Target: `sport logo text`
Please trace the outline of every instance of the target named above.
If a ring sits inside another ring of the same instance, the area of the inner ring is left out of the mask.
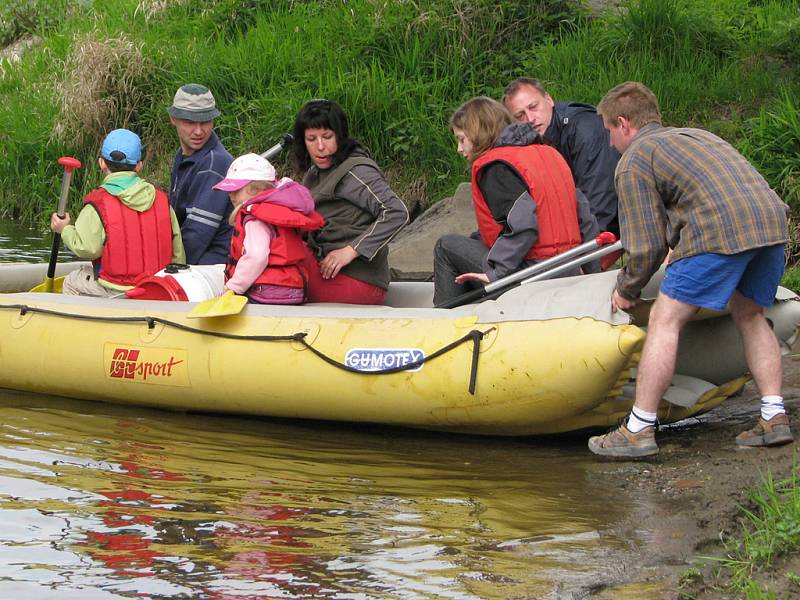
[[[173,385],[188,385],[188,378],[185,351],[161,348],[142,348],[126,346],[115,344],[106,344],[105,353],[106,373],[110,379],[152,384]]]

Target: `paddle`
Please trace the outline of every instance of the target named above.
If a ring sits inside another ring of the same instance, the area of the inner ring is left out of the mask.
[[[232,290],[228,290],[220,296],[199,303],[188,313],[187,318],[198,318],[215,317],[235,315],[239,314],[248,301],[247,296],[237,295]]]
[[[260,155],[265,159],[269,160],[273,158],[279,154],[287,146],[292,144],[294,139],[293,135],[289,133],[285,133],[281,138],[279,142]]]
[[[62,178],[60,197],[57,207],[57,213],[60,218],[64,218],[71,179],[73,169],[78,168],[82,166],[79,160],[71,157],[62,157],[58,159],[58,163],[64,166],[64,172]],[[32,292],[52,292],[57,291],[54,278],[61,237],[60,233],[54,233],[52,247],[48,267],[47,275],[44,282],[31,289]]]
[[[452,308],[473,302],[486,297],[494,297],[518,285],[548,278],[621,249],[621,243],[616,241],[616,236],[609,232],[602,232],[591,241],[575,247],[558,255],[542,261],[502,278],[439,304],[435,308]]]

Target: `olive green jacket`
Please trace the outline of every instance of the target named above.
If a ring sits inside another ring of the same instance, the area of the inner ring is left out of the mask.
[[[322,229],[311,233],[308,240],[309,246],[320,261],[331,250],[349,245],[355,249],[359,256],[340,271],[348,276],[388,290],[390,278],[388,259],[388,243],[409,220],[409,213],[405,205],[391,189],[376,163],[363,150],[357,149],[345,161],[334,167],[321,171],[315,166],[310,167],[303,180],[303,184],[310,189],[315,201],[316,209],[325,218],[326,224]]]

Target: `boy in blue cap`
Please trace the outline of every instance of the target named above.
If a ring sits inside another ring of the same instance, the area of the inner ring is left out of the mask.
[[[116,129],[108,134],[103,143],[98,164],[105,177],[100,187],[93,190],[83,199],[84,207],[72,226],[68,212],[63,219],[53,212],[50,224],[51,230],[60,234],[66,246],[79,258],[90,259],[93,263],[70,273],[64,279],[63,294],[109,297],[117,295],[133,287],[137,278],[142,275],[151,275],[172,262],[185,262],[185,254],[176,216],[170,205],[166,194],[138,176],[142,166],[142,149],[140,137],[127,129]]]

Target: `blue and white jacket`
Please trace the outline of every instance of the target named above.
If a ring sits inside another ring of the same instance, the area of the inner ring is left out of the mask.
[[[179,147],[172,166],[169,199],[179,222],[188,264],[211,264],[226,263],[230,247],[232,228],[227,221],[232,208],[227,192],[211,189],[214,185],[224,178],[233,158],[220,141],[214,131],[208,141],[199,151],[185,157]]]

